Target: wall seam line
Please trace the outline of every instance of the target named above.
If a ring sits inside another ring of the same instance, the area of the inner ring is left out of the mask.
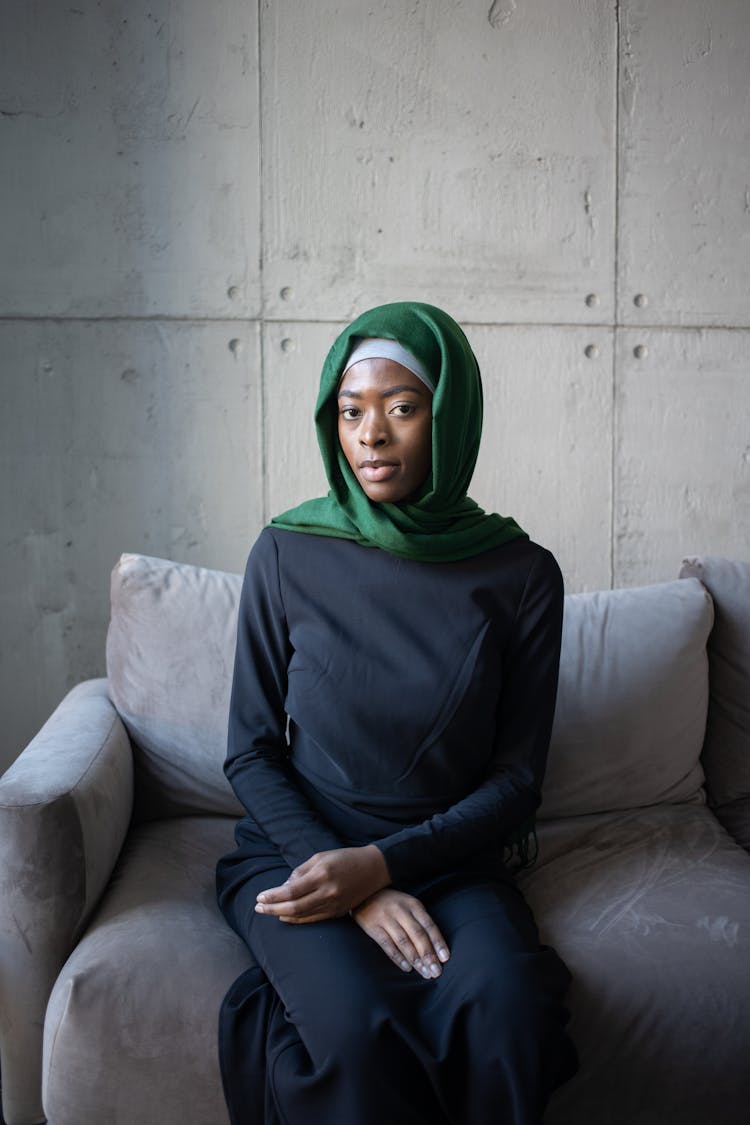
[[[260,331],[259,354],[260,369],[259,388],[260,423],[261,495],[261,512],[263,525],[269,521],[270,490],[268,477],[266,393],[266,350],[265,346],[266,328],[266,305],[264,279],[265,236],[264,217],[264,128],[262,64],[262,0],[257,0],[257,24],[256,28],[257,42],[257,85],[258,123],[258,225],[259,236],[258,263],[260,305]]]
[[[621,0],[615,0],[615,37],[614,142],[614,233],[613,286],[614,308],[611,363],[611,425],[610,448],[610,531],[609,554],[610,588],[614,588],[616,559],[615,544],[616,531],[617,445],[617,372],[619,300],[619,231],[620,213],[619,209],[620,191],[620,96],[621,74]]]
[[[345,319],[329,317],[265,317],[261,313],[257,315],[226,317],[150,315],[96,316],[68,316],[59,314],[20,315],[0,314],[0,323],[31,323],[44,322],[65,324],[100,323],[154,323],[248,325],[255,323],[263,325],[286,324],[347,325]],[[742,325],[711,324],[661,323],[640,322],[635,324],[610,320],[590,322],[576,321],[475,321],[460,318],[461,326],[469,328],[560,328],[593,330],[599,328],[659,332],[729,332],[750,333],[750,323]]]

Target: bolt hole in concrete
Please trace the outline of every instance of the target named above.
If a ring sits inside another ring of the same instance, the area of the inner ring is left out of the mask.
[[[241,353],[242,349],[242,341],[238,338],[234,338],[230,340],[228,345],[229,349],[236,358]]]
[[[598,306],[599,302],[599,298],[597,294],[591,293],[586,296],[585,301],[586,305],[591,308]]]
[[[285,301],[289,301],[293,296],[293,292],[291,287],[285,286],[280,291],[280,295],[281,299]]]
[[[590,344],[586,346],[585,351],[586,358],[592,359],[596,359],[599,355],[599,348],[594,344]]]
[[[636,358],[640,360],[646,358],[648,354],[648,348],[644,345],[638,345],[633,348],[633,353]]]
[[[283,338],[281,341],[281,350],[286,353],[290,353],[294,351],[296,346],[294,341],[290,338]]]
[[[634,305],[639,308],[643,308],[647,306],[648,302],[647,297],[643,294],[636,294],[633,299]]]
[[[232,300],[236,300],[239,295],[239,289],[237,285],[233,285],[228,288],[227,293],[228,297]]]

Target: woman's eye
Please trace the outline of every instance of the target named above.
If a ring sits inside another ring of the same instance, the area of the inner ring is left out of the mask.
[[[351,420],[355,419],[359,413],[358,408],[352,407],[346,407],[341,410],[341,415],[344,419]]]
[[[391,412],[401,416],[408,416],[414,413],[416,409],[415,404],[405,403],[400,403],[395,405]]]

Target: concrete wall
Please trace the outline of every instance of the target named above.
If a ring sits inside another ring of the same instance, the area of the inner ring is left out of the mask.
[[[466,325],[486,377],[487,423],[473,494],[486,506],[510,513],[558,554],[570,591],[670,579],[687,551],[750,556],[750,5],[740,0],[410,0],[259,0],[74,0],[7,0],[0,8],[0,192],[1,538],[0,769],[12,760],[70,685],[102,671],[110,568],[121,551],[138,551],[231,570],[241,570],[249,544],[268,515],[324,487],[310,421],[320,363],[340,325],[374,302],[411,297],[441,303]]]

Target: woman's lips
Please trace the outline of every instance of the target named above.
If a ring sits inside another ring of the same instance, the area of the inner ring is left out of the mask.
[[[366,461],[360,464],[360,474],[369,482],[379,482],[391,479],[399,471],[399,466],[397,463],[378,460]]]

